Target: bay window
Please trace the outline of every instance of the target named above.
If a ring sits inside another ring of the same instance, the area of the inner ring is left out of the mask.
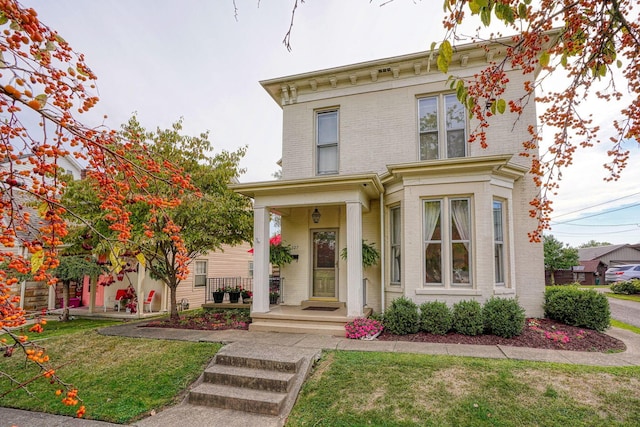
[[[471,286],[471,228],[470,199],[445,197],[437,200],[427,200],[423,201],[424,259],[425,285],[430,286],[437,285],[446,287],[455,286]]]

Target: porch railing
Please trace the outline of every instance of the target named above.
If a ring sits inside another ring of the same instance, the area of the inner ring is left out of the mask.
[[[213,301],[213,292],[216,291],[231,288],[240,288],[244,290],[253,292],[253,278],[233,277],[215,277],[213,278],[207,278],[206,287],[206,302]],[[282,301],[282,281],[280,277],[269,277],[269,288],[270,292],[278,292]]]

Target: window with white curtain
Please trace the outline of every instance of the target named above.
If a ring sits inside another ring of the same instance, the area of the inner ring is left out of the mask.
[[[458,100],[455,94],[448,94],[418,98],[418,121],[420,145],[420,160],[431,160],[447,158],[465,157],[467,144],[466,129],[466,111],[464,107]]]
[[[499,200],[493,200],[493,218],[494,240],[494,259],[495,281],[496,285],[505,286],[504,245],[504,202]]]
[[[316,123],[317,175],[334,174],[338,173],[338,156],[339,134],[338,128],[339,122],[339,117],[338,110],[332,110],[328,111],[321,111],[316,113]]]
[[[202,286],[206,286],[207,270],[207,260],[195,260],[194,277],[194,286],[198,287]]]
[[[401,232],[402,234],[401,224],[400,207],[395,207],[390,210],[390,284],[393,286],[401,286]]]
[[[425,285],[456,286],[471,286],[471,207],[469,198],[455,198],[445,197],[437,200],[424,200],[423,210]]]

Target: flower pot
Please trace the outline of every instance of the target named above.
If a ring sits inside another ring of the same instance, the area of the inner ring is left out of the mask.
[[[229,292],[229,295],[230,303],[238,303],[240,296],[240,292]]]
[[[246,304],[251,304],[252,302],[252,298],[249,297],[245,298],[243,296],[243,303]]]
[[[224,292],[213,292],[213,297],[214,303],[222,303],[224,298]]]
[[[279,295],[270,295],[269,300],[270,300],[270,304],[277,304],[278,302]]]

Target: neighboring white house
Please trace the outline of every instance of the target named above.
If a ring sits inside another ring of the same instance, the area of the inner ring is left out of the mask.
[[[544,273],[542,244],[529,242],[528,233],[536,228],[536,220],[529,217],[529,202],[539,192],[528,173],[531,159],[518,155],[527,136],[527,126],[537,124],[534,102],[527,104],[519,120],[510,112],[493,118],[487,131],[488,149],[466,140],[476,125],[448,87],[446,75],[438,71],[430,51],[400,56],[262,81],[262,86],[283,110],[282,180],[237,184],[231,188],[254,199],[254,313],[269,313],[268,284],[269,212],[281,215],[282,241],[292,247],[297,260],[281,268],[284,281],[283,300],[289,305],[299,305],[308,300],[345,302],[349,318],[363,315],[365,305],[380,312],[396,297],[406,296],[418,303],[437,300],[450,304],[467,299],[486,300],[492,296],[517,297],[529,316],[543,316]],[[458,46],[451,62],[450,74],[468,78],[486,67],[490,58],[499,59],[505,45],[496,44],[487,51],[477,44]],[[361,256],[363,238],[381,251],[381,262],[375,267],[362,269]],[[518,99],[525,78],[519,70],[507,70],[510,85],[503,98]],[[339,255],[347,247],[346,261]]]

